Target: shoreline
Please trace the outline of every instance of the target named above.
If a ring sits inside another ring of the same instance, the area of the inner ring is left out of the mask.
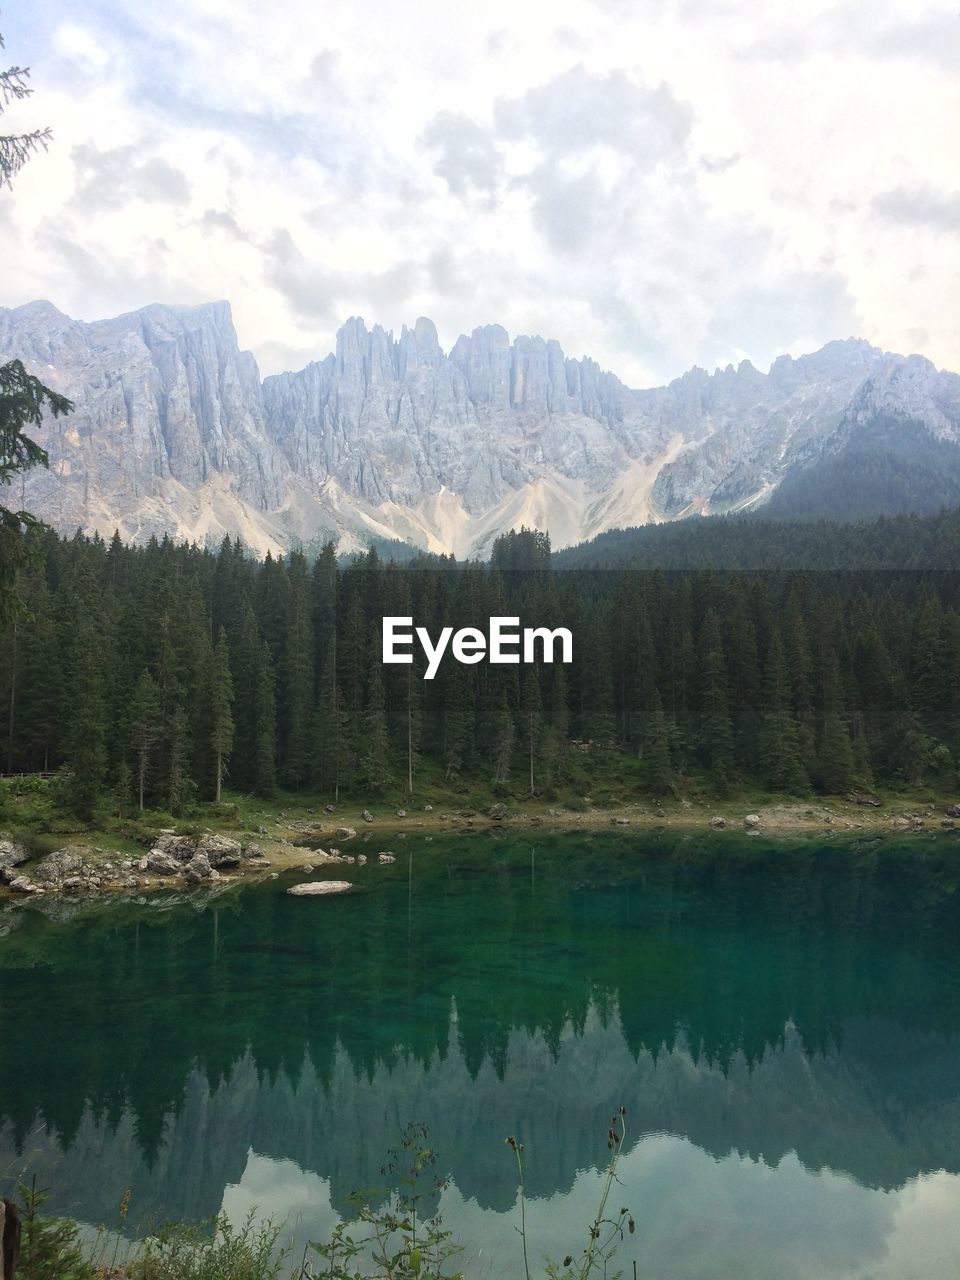
[[[614,808],[591,807],[579,812],[556,805],[542,808],[493,805],[488,810],[421,808],[376,814],[365,808],[344,804],[331,813],[325,809],[279,810],[269,829],[261,823],[256,832],[225,820],[187,839],[195,844],[224,842],[236,846],[237,861],[200,878],[187,876],[187,862],[160,874],[144,869],[145,860],[167,841],[183,841],[174,828],[159,829],[152,850],[143,845],[127,854],[97,846],[104,833],[84,832],[66,837],[57,852],[83,858],[79,874],[52,882],[33,882],[30,874],[52,854],[36,854],[7,873],[10,881],[24,876],[32,887],[23,889],[0,883],[0,901],[29,901],[37,898],[78,899],[125,893],[135,897],[166,889],[220,888],[299,870],[308,875],[325,867],[349,866],[359,854],[374,863],[381,852],[396,856],[394,845],[417,835],[428,843],[435,838],[503,832],[528,835],[538,832],[546,834],[657,832],[778,838],[864,834],[888,840],[910,834],[960,835],[960,817],[950,817],[947,804],[866,804],[847,797],[833,797],[820,803],[779,801],[750,808],[733,799],[712,805],[670,801],[667,809],[638,803]],[[109,874],[98,875],[101,864]]]

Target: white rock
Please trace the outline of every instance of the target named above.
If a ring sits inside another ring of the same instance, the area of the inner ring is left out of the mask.
[[[296,885],[289,888],[286,893],[295,896],[325,896],[348,892],[354,887],[350,882],[340,881],[316,881]]]

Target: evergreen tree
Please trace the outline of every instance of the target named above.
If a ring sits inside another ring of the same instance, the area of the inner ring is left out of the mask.
[[[112,801],[113,809],[119,819],[123,819],[126,815],[127,810],[130,805],[132,793],[132,778],[129,766],[124,756],[119,763],[116,778],[112,792]]]
[[[101,791],[107,764],[107,728],[103,687],[102,644],[89,617],[81,613],[77,622],[70,663],[64,739],[66,761],[69,772],[67,791],[71,807],[76,815],[84,821],[91,820]]]
[[[47,1216],[41,1211],[48,1195],[37,1188],[35,1181],[29,1186],[20,1185],[19,1198],[22,1204],[20,1257],[16,1272],[17,1280],[91,1280],[91,1265],[84,1255],[77,1225],[73,1221]]]
[[[162,732],[162,723],[159,691],[153,678],[148,671],[144,669],[134,690],[130,714],[130,741],[135,754],[137,769],[138,808],[143,813],[145,786],[151,754]]]
[[[20,359],[0,365],[0,487],[10,484],[16,476],[38,465],[47,466],[46,452],[24,433],[26,428],[40,428],[45,411],[55,418],[70,413],[74,407],[71,401],[47,387],[37,378],[27,373]],[[31,547],[26,535],[40,526],[26,511],[15,511],[0,504],[0,625],[18,615],[23,607],[17,586],[18,574],[30,559]],[[12,171],[4,158],[5,145],[13,140],[0,137],[0,186]],[[0,73],[0,111],[3,103],[4,76],[12,73]]]
[[[326,654],[322,673],[317,707],[314,715],[311,775],[313,784],[323,791],[331,792],[339,800],[340,786],[349,781],[351,760],[348,719],[343,698],[336,680],[336,641],[334,636]]]
[[[854,779],[854,758],[848,725],[846,719],[839,665],[834,654],[830,652],[826,659],[823,693],[823,716],[818,759],[819,781],[823,790],[828,793],[840,793],[849,789]]]
[[[500,697],[494,724],[492,761],[494,786],[502,786],[509,780],[515,736],[515,727],[505,691]]]
[[[253,776],[253,785],[259,795],[272,796],[276,789],[276,714],[275,681],[269,645],[264,641],[261,646],[260,660],[255,679],[253,696],[255,753]]]
[[[526,744],[529,770],[529,793],[532,797],[536,792],[536,765],[542,734],[542,701],[538,674],[536,666],[530,666],[524,669],[521,691],[521,721],[523,736]]]
[[[647,784],[654,794],[663,795],[669,791],[673,781],[668,728],[659,691],[653,690],[648,703],[647,713],[644,724],[642,756]]]
[[[231,759],[231,776],[236,787],[242,790],[251,788],[258,789],[256,780],[258,771],[259,737],[263,725],[258,722],[257,699],[263,665],[262,646],[265,642],[260,638],[256,617],[251,600],[246,596],[237,609],[235,630],[229,637],[231,641],[231,671],[237,692],[233,712],[235,727],[235,746]],[[272,734],[276,735],[276,709],[274,704]]]
[[[375,663],[370,672],[365,713],[363,719],[363,737],[359,754],[360,766],[360,781],[366,787],[379,791],[386,785],[389,777],[389,748],[384,690],[380,665]]]
[[[297,789],[307,781],[309,774],[309,731],[314,706],[313,627],[309,572],[303,554],[296,551],[290,558],[288,570],[287,612],[283,662],[283,704],[282,779],[287,788]]]
[[[734,772],[734,736],[729,713],[726,665],[719,619],[716,610],[711,609],[706,613],[701,636],[701,670],[702,674],[700,732],[702,746],[713,784],[718,794],[723,794],[729,790]]]
[[[413,663],[406,668],[406,745],[407,771],[407,790],[409,795],[413,795],[415,770],[420,759],[420,745],[422,729],[422,714],[421,681],[420,674]]]
[[[215,802],[219,803],[222,795],[222,783],[233,744],[234,726],[232,711],[234,699],[233,686],[229,663],[229,649],[225,631],[222,627],[213,655],[211,678],[211,716],[212,728],[210,740],[215,760]]]
[[[172,706],[167,723],[168,757],[167,788],[167,802],[170,812],[178,817],[189,804],[197,790],[196,782],[186,774],[187,759],[188,718],[184,708],[177,703]]]
[[[760,762],[767,784],[773,791],[803,794],[809,790],[810,782],[803,760],[798,727],[791,714],[790,690],[784,650],[778,627],[772,634],[764,678],[763,709],[759,741]]]

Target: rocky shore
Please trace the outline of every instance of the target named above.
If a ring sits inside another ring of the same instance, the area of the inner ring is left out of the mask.
[[[241,877],[296,869],[308,874],[326,864],[358,865],[391,863],[396,860],[392,852],[345,854],[336,846],[326,850],[307,842],[306,847],[273,838],[269,856],[262,844],[212,832],[197,836],[180,835],[173,829],[163,829],[149,849],[140,857],[113,857],[96,845],[74,843],[37,859],[25,842],[0,834],[0,885],[12,895],[34,898],[49,895],[91,896],[107,891],[137,892],[160,888],[208,885]],[[292,821],[287,831],[300,837],[317,834],[322,828],[320,823]],[[341,844],[356,837],[356,828],[340,827],[329,834]]]
[[[734,802],[712,807],[681,800],[666,808],[655,803],[624,805],[616,810],[514,807],[501,802],[484,809],[437,810],[428,804],[412,812],[402,809],[374,814],[368,807],[355,812],[356,827],[278,813],[272,831],[261,825],[257,840],[247,838],[244,832],[180,834],[173,828],[161,829],[144,852],[117,854],[91,843],[73,842],[39,857],[25,841],[0,832],[0,893],[25,898],[59,895],[92,896],[116,890],[136,895],[149,890],[224,885],[240,878],[297,870],[309,875],[327,865],[385,864],[396,860],[393,852],[374,843],[372,852],[360,851],[377,837],[401,840],[414,833],[428,842],[436,835],[476,832],[486,829],[588,831],[617,828],[733,831],[748,835],[784,836],[836,832],[907,833],[960,831],[960,804],[914,806],[895,811],[870,794],[855,793],[828,801],[770,804],[751,812],[737,811]],[[346,818],[351,810],[327,806],[327,813]],[[348,843],[356,852],[343,852]]]
[[[111,889],[138,890],[179,881],[194,885],[218,880],[224,872],[244,868],[251,871],[269,868],[271,864],[258,844],[250,843],[244,847],[239,840],[211,832],[197,837],[177,835],[173,829],[162,831],[149,851],[139,858],[113,858],[95,845],[70,844],[36,860],[27,845],[20,841],[5,837],[0,838],[0,880],[12,893],[35,896],[50,893],[88,893]]]

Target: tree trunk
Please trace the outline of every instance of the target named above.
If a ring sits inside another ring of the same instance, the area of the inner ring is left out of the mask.
[[[408,679],[407,728],[408,766],[408,792],[412,797],[413,791],[413,756],[412,733],[412,712],[411,703],[412,693],[411,684],[412,676],[408,670]]]
[[[145,781],[146,759],[145,753],[141,753],[139,763],[139,810],[142,814],[144,810],[144,789]]]
[[[17,640],[17,625],[15,620],[12,625],[12,640],[10,685],[7,766],[9,772],[13,773],[14,732],[16,701]]]
[[[223,769],[222,758],[222,752],[218,750],[216,764],[216,781],[215,802],[219,804],[221,800],[222,788],[222,775]]]

